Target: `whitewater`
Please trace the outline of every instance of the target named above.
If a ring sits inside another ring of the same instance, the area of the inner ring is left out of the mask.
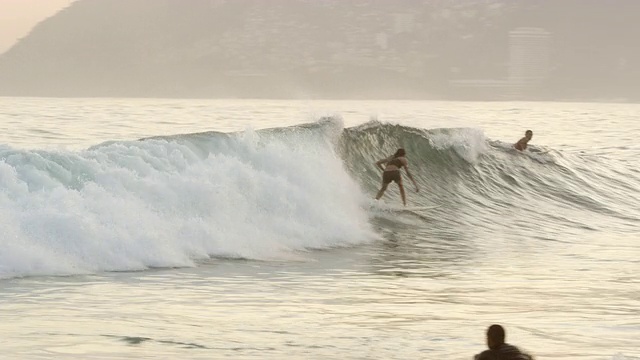
[[[0,254],[0,336],[9,342],[2,348],[11,358],[223,358],[468,359],[484,349],[484,328],[496,322],[507,327],[508,341],[543,359],[633,359],[640,357],[638,316],[640,255],[640,149],[633,137],[639,130],[640,106],[631,104],[463,103],[404,101],[314,101],[0,98],[0,227],[3,239]],[[409,204],[417,210],[398,212],[401,202],[394,184],[379,203],[371,199],[380,185],[381,175],[374,162],[404,147],[420,193],[407,186]],[[510,146],[530,127],[535,134],[528,151],[520,154]]]

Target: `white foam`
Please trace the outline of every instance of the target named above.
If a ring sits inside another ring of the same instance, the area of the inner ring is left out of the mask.
[[[208,148],[197,150],[192,144],[161,140],[106,145],[78,153],[40,153],[3,150],[0,163],[0,227],[5,238],[0,257],[0,277],[46,274],[70,274],[117,270],[134,270],[153,267],[192,266],[196,260],[213,256],[258,259],[281,259],[299,251],[351,245],[376,238],[360,205],[364,194],[344,170],[342,163],[333,152],[331,145],[333,130],[329,129],[327,136],[305,133],[266,138],[250,130],[230,139],[212,137]]]
[[[486,137],[481,129],[473,128],[460,128],[456,129],[447,129],[447,131],[441,131],[435,132],[429,135],[430,142],[433,147],[439,150],[451,148],[466,161],[470,163],[476,163],[481,155],[485,153],[488,149],[488,145]]]

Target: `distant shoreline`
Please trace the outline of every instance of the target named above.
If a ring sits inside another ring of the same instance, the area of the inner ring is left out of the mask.
[[[453,103],[457,102],[466,103],[560,103],[578,104],[580,103],[591,104],[640,104],[640,101],[622,100],[576,99],[524,99],[502,100],[474,99],[426,98],[385,98],[381,97],[377,98],[333,98],[329,97],[323,98],[316,97],[312,98],[276,97],[182,97],[156,96],[36,96],[4,95],[0,94],[0,98],[8,98],[15,99],[19,98],[30,99],[57,99],[66,100],[77,99],[82,100],[86,99],[97,100],[101,99],[108,100],[115,100],[119,99],[126,100],[188,100],[235,101],[269,100],[274,101],[352,101],[356,102],[377,101],[389,101],[426,102],[442,102]]]

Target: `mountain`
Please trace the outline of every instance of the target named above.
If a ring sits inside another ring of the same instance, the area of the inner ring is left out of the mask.
[[[337,98],[501,99],[506,98],[545,99],[615,99],[640,100],[640,50],[633,41],[640,24],[640,2],[633,0],[540,0],[535,2],[503,0],[198,0],[77,0],[64,10],[37,25],[29,35],[0,57],[0,95],[25,96],[202,97]],[[541,40],[530,46],[517,29],[535,29]]]

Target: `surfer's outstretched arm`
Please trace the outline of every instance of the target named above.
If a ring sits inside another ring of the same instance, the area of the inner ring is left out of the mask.
[[[416,192],[419,192],[419,188],[416,182],[413,177],[408,168],[408,166],[405,166],[405,170],[407,174],[407,175],[414,185],[416,189]]]

